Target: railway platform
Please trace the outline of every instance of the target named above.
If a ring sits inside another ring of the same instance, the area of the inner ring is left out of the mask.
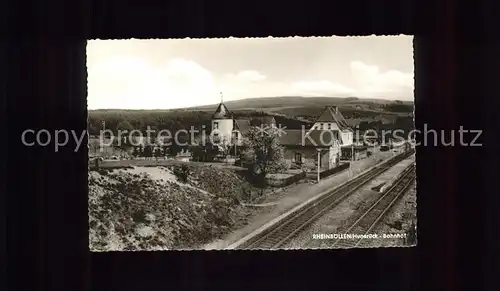
[[[225,248],[243,237],[249,234],[298,205],[319,194],[335,187],[347,181],[356,175],[394,156],[394,154],[389,152],[377,152],[377,154],[362,160],[353,162],[352,175],[347,171],[328,177],[320,181],[320,183],[303,183],[291,185],[283,189],[272,196],[265,197],[257,203],[266,207],[256,207],[255,212],[247,225],[241,229],[233,232],[222,239],[211,243],[203,247],[207,250]]]

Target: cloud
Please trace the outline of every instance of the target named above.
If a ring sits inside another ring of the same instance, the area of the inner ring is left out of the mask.
[[[249,82],[258,82],[267,79],[267,76],[266,76],[262,74],[257,71],[251,70],[243,70],[245,71],[241,71],[236,74],[230,74],[228,75],[229,79],[234,80],[232,81]]]
[[[145,109],[164,108],[176,108],[216,102],[218,98],[218,91],[212,73],[194,61],[183,59],[172,59],[162,64],[156,66],[140,58],[120,56],[93,64],[88,64],[88,108],[141,108]]]
[[[292,88],[296,89],[296,94],[304,96],[330,96],[345,97],[352,96],[370,98],[375,98],[379,97],[391,99],[402,99],[412,97],[414,85],[413,73],[405,73],[395,70],[390,70],[383,72],[376,66],[366,64],[360,61],[354,61],[350,63],[351,73],[353,77],[352,83],[349,83],[350,87],[327,80],[313,81],[304,81],[293,83]]]
[[[391,95],[396,97],[399,95],[403,96],[409,94],[413,95],[414,82],[413,73],[404,73],[396,70],[392,70],[381,72],[377,66],[368,65],[360,61],[353,61],[350,65],[351,71],[356,82],[359,88],[359,95],[366,95],[376,96],[383,95]]]
[[[194,61],[180,58],[171,59],[161,64],[152,64],[144,58],[125,56],[117,56],[99,61],[88,60],[88,105],[89,109],[102,108],[139,108],[144,109],[189,107],[206,104],[216,103],[220,100],[219,92],[224,91],[225,100],[244,98],[250,92],[266,88],[266,84],[260,84],[268,78],[259,72],[251,70],[246,70],[217,79],[210,71]]]
[[[274,96],[347,96],[397,98],[406,98],[413,95],[413,74],[392,70],[381,72],[377,66],[371,66],[359,61],[350,62],[350,68],[354,79],[352,83],[340,84],[327,79],[323,80],[301,81],[293,83],[268,79],[264,74],[253,70],[244,70],[236,73],[216,76],[200,64],[192,60],[179,58],[171,59],[162,63],[151,63],[145,58],[122,55],[99,60],[88,58],[88,105],[90,109],[105,108],[155,109],[187,107],[220,102],[219,91],[224,92],[224,100],[233,100],[251,97]]]
[[[357,91],[353,89],[336,83],[332,83],[331,81],[321,80],[323,81],[303,81],[295,83],[292,86],[300,92],[304,94],[310,94],[318,96],[324,95],[325,96],[351,94]]]

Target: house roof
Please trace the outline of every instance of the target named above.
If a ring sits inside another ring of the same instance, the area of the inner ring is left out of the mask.
[[[320,115],[316,120],[316,122],[334,122],[338,125],[339,129],[343,131],[346,130],[351,130],[351,129],[349,125],[341,113],[338,107],[339,106],[326,106],[322,113]]]
[[[235,128],[239,130],[241,134],[246,134],[249,130],[251,126],[250,121],[245,119],[239,119],[235,120]]]
[[[342,140],[339,136],[339,132],[335,130],[327,131],[329,130],[313,130],[309,131],[297,130],[287,130],[281,134],[279,139],[280,145],[285,146],[292,146],[315,147],[329,147],[332,145],[337,144],[342,145]]]
[[[221,102],[214,113],[212,117],[212,119],[231,119],[233,118],[232,114],[225,105],[225,104]]]

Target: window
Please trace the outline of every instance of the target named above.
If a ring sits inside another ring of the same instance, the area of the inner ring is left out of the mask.
[[[300,153],[295,153],[295,158],[294,156],[295,160],[295,163],[300,164],[302,163],[302,154]]]
[[[320,129],[321,129],[325,128],[323,127],[323,123],[320,123]]]
[[[328,129],[331,130],[331,123],[328,123]]]
[[[214,128],[212,129],[218,129],[218,122],[214,122],[213,125]]]

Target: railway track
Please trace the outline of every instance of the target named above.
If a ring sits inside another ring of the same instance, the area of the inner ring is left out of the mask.
[[[337,205],[354,192],[372,180],[398,163],[412,155],[414,152],[413,150],[397,156],[352,179],[328,193],[309,203],[298,209],[275,224],[266,229],[260,233],[252,236],[237,244],[234,249],[273,249],[278,248],[286,243],[306,227],[316,220],[333,207]]]
[[[345,237],[336,239],[331,246],[335,248],[348,248],[364,246],[368,246],[370,241],[374,238],[368,238],[367,236],[384,216],[392,207],[404,194],[413,183],[416,175],[415,172],[415,163],[413,163],[404,170],[399,179],[376,200],[368,209],[363,212],[350,224],[342,227],[334,232]]]

